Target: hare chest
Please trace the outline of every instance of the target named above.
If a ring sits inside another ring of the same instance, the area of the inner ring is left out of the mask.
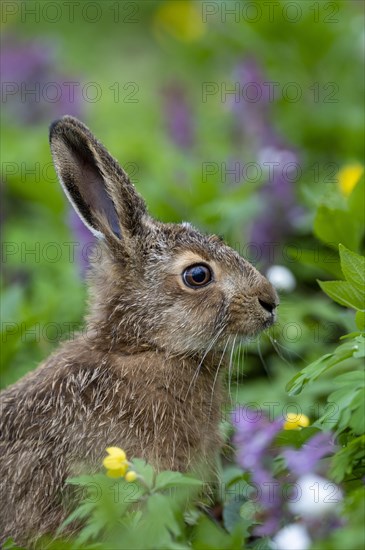
[[[83,391],[83,399],[87,399],[86,411],[89,406],[92,411],[91,424],[89,431],[93,434],[92,439],[98,438],[98,455],[104,454],[106,446],[119,446],[126,450],[129,456],[143,457],[158,469],[173,469],[183,471],[197,467],[199,462],[206,464],[213,462],[220,446],[219,425],[219,416],[222,398],[220,380],[215,383],[211,373],[202,369],[196,374],[196,363],[178,361],[150,352],[136,356],[114,357],[113,366],[102,372]],[[85,433],[85,442],[89,439]]]
[[[93,470],[100,469],[106,446],[118,446],[124,449],[130,457],[144,458],[158,469],[173,469],[183,471],[195,468],[199,463],[212,463],[220,446],[219,427],[219,416],[222,399],[221,383],[214,376],[211,368],[200,367],[197,373],[197,362],[177,360],[155,352],[147,352],[129,356],[116,354],[110,355],[97,354],[94,349],[92,364],[89,360],[90,353],[78,354],[77,361],[73,354],[67,358],[64,353],[52,357],[48,364],[34,372],[34,377],[38,371],[39,384],[28,385],[28,389],[33,388],[33,396],[27,400],[31,405],[33,418],[38,418],[37,424],[42,427],[41,439],[49,446],[52,440],[51,454],[60,458],[69,473],[73,474],[89,464]]]

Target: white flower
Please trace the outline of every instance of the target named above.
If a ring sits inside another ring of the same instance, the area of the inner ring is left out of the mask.
[[[340,489],[335,483],[314,474],[308,474],[299,478],[295,485],[295,489],[289,503],[289,509],[294,514],[306,518],[321,517],[332,511],[342,499],[342,493]]]
[[[266,275],[268,279],[276,289],[287,292],[293,291],[296,286],[296,281],[294,276],[290,270],[284,266],[276,265],[270,267],[267,271]]]
[[[310,547],[311,541],[306,530],[304,526],[296,524],[292,524],[285,527],[278,532],[275,536],[273,540],[272,548],[276,550],[306,550]]]

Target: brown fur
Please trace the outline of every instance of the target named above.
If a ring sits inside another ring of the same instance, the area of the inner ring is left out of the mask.
[[[223,395],[218,369],[227,339],[236,335],[251,336],[272,324],[277,298],[274,288],[252,266],[216,237],[203,235],[188,224],[162,224],[149,217],[143,201],[117,163],[84,125],[70,117],[65,117],[51,127],[51,146],[57,172],[73,203],[89,227],[103,235],[100,245],[101,257],[93,267],[90,282],[89,312],[86,318],[87,331],[65,344],[38,368],[2,393],[1,452],[1,476],[3,480],[1,530],[4,540],[11,535],[20,544],[24,544],[44,533],[54,533],[65,517],[63,499],[65,479],[81,471],[98,471],[107,446],[121,446],[130,457],[143,457],[159,469],[187,470],[203,463],[208,474],[214,467],[215,456],[220,447],[219,416]],[[202,262],[209,265],[213,273],[213,281],[205,287],[192,289],[183,284],[182,273],[187,266]],[[271,314],[259,299],[272,309]]]

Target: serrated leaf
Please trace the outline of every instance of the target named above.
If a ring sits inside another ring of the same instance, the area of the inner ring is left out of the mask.
[[[214,523],[205,516],[202,516],[197,524],[192,545],[194,550],[211,550],[219,548],[222,549],[227,549],[242,548],[242,541],[239,546],[230,546],[231,538],[226,531],[217,524]]]
[[[333,354],[326,354],[315,361],[309,365],[304,369],[298,373],[287,383],[286,387],[286,391],[291,395],[295,395],[301,392],[305,384],[312,380],[312,374],[316,376],[318,371],[318,375],[323,372],[327,369],[329,364],[329,360],[333,357]]]
[[[330,403],[335,403],[337,408],[336,414],[336,418],[334,424],[338,427],[338,431],[341,431],[346,428],[349,424],[353,408],[352,407],[353,400],[355,395],[353,391],[349,391],[349,387],[345,387],[338,390],[330,394],[328,399]],[[330,414],[333,422],[333,412],[327,412],[319,419],[319,423],[324,424],[327,420]]]
[[[360,390],[354,398],[351,405],[352,409],[352,414],[349,422],[349,426],[356,435],[362,435],[364,431],[364,410],[365,394],[364,390]]]
[[[159,494],[152,494],[147,501],[147,511],[149,519],[153,520],[147,528],[151,533],[155,533],[156,538],[160,538],[159,532],[166,530],[167,533],[172,533],[177,536],[181,530],[180,526],[176,519],[171,506],[171,500],[163,495]],[[161,532],[161,538],[164,539],[165,537]],[[168,538],[170,539],[170,534]]]
[[[339,246],[339,250],[341,262],[341,268],[345,277],[349,283],[353,284],[360,292],[364,293],[365,287],[365,257],[364,257],[349,250],[341,244]]]
[[[348,445],[335,454],[331,462],[331,478],[338,483],[342,481],[347,474],[351,474],[357,463],[364,459],[365,451],[365,435],[352,439]]]
[[[317,281],[323,291],[331,298],[336,302],[343,306],[355,309],[363,310],[365,306],[364,303],[364,296],[353,285],[346,281],[326,281],[328,282]]]
[[[291,395],[295,395],[301,392],[305,384],[311,383],[328,370],[339,363],[355,355],[359,349],[359,342],[357,340],[349,340],[337,347],[334,353],[324,355],[303,369],[288,382],[286,386],[286,391]]]

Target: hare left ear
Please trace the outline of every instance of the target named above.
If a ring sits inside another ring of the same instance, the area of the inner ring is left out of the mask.
[[[50,125],[50,143],[54,164],[61,184],[68,198],[85,225],[98,237],[116,237],[121,240],[125,240],[141,232],[142,226],[142,217],[148,214],[144,201],[136,191],[125,172],[105,148],[81,122],[71,116],[66,116]]]

